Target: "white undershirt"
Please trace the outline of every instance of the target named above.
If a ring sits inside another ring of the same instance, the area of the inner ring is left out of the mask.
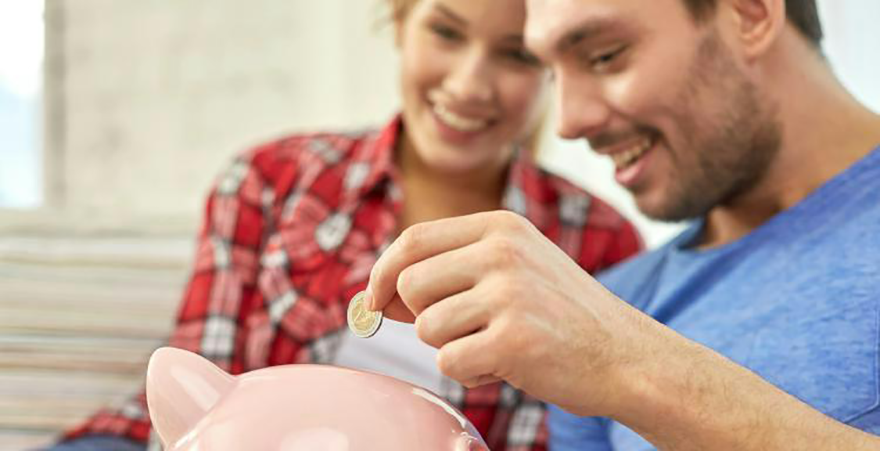
[[[334,364],[347,367],[375,372],[395,377],[439,394],[443,377],[436,365],[437,350],[427,345],[418,339],[413,325],[385,319],[376,335],[367,339],[358,338],[350,330],[346,330],[335,359]]]

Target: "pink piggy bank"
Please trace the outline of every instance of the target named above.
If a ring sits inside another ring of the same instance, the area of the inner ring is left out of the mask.
[[[431,392],[390,377],[336,367],[316,365],[290,365],[265,368],[233,377],[197,354],[173,348],[161,348],[151,356],[147,374],[147,401],[152,422],[167,451],[238,451],[245,450],[310,451],[443,451],[488,450],[478,432],[461,413]]]

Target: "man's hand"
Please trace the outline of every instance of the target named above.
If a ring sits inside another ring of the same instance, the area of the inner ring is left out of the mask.
[[[526,220],[510,212],[491,212],[421,224],[408,228],[382,256],[374,267],[367,293],[368,304],[394,320],[414,321],[420,339],[439,349],[438,364],[442,372],[469,387],[502,379],[531,394],[575,412],[607,415],[612,413],[621,356],[633,357],[627,345],[633,331],[647,323],[642,315],[620,301],[600,285]]]
[[[420,339],[439,349],[438,364],[442,372],[469,387],[502,379],[532,395],[579,415],[611,417],[633,429],[659,448],[681,450],[771,450],[880,449],[880,439],[847,426],[824,415],[711,350],[690,341],[619,300],[595,281],[523,218],[507,212],[491,212],[421,224],[408,229],[381,257],[373,269],[366,297],[368,305],[393,319],[414,322]]]

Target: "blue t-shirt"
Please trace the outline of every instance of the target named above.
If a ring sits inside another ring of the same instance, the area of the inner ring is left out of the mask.
[[[788,210],[777,215],[749,235],[722,247],[701,251],[688,246],[700,232],[702,222],[696,224],[666,246],[625,263],[598,278],[613,293],[692,340],[713,349],[762,376],[766,380],[835,419],[874,434],[880,434],[880,390],[878,365],[880,340],[880,147]],[[550,414],[551,451],[649,450],[655,447],[624,426],[607,419],[577,417],[553,407]]]

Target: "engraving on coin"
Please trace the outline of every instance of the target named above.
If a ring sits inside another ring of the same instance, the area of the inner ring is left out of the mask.
[[[354,296],[350,302],[347,313],[347,318],[349,327],[356,336],[363,338],[368,338],[374,335],[378,330],[383,319],[383,315],[381,311],[377,312],[368,311],[365,306],[364,301],[364,292],[359,292]]]

